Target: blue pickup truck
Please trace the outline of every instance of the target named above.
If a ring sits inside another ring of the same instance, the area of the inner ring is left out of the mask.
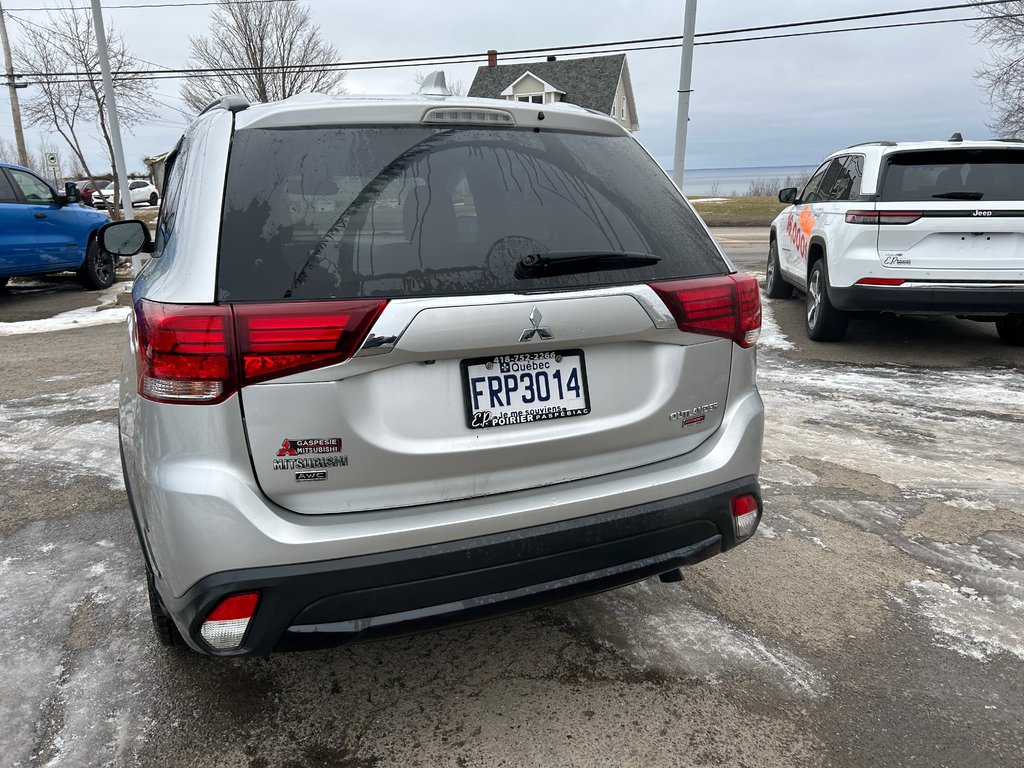
[[[115,258],[101,249],[96,238],[96,231],[109,220],[107,215],[79,205],[80,194],[73,184],[69,184],[64,195],[59,194],[46,182],[28,168],[0,162],[0,289],[4,288],[10,277],[74,270],[86,289],[100,289],[108,287],[115,281]]]

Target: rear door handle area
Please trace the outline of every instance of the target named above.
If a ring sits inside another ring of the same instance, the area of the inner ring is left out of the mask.
[[[33,215],[37,219],[45,219],[47,218],[47,214],[38,212]]]

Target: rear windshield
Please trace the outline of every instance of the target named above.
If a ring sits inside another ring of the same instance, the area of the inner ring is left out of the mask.
[[[242,130],[235,134],[230,156],[220,246],[218,298],[227,301],[421,296],[567,289],[726,273],[728,269],[707,233],[657,165],[629,137],[512,129],[405,126]],[[516,264],[530,254],[592,253],[650,254],[661,258],[657,263],[558,275],[515,277]]]
[[[974,200],[997,201],[1013,201],[1024,200],[1024,150],[1000,149],[980,149],[976,150],[948,150],[907,152],[891,155],[883,180],[880,201]]]

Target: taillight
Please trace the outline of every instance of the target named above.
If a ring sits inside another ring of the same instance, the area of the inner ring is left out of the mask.
[[[736,539],[745,539],[754,532],[759,518],[759,504],[757,498],[752,494],[745,494],[731,498],[731,505]]]
[[[342,362],[353,355],[386,305],[384,300],[309,302],[234,306],[235,330],[241,363],[240,370],[243,385]]]
[[[753,347],[758,341],[761,325],[761,309],[759,284],[754,276],[742,273],[717,277],[650,283],[650,287],[660,296],[674,317],[680,331],[729,338],[743,348]]]
[[[903,225],[910,224],[922,218],[923,214],[919,212],[881,211],[848,211],[845,217],[846,223],[854,224],[889,225]]]
[[[221,600],[209,614],[200,628],[200,634],[211,647],[217,650],[234,650],[241,646],[250,622],[255,612],[259,599],[259,592],[250,592],[231,596]]]
[[[224,306],[176,305],[139,300],[135,307],[138,337],[138,392],[145,398],[159,402],[210,403],[220,402],[234,391],[236,378],[234,362],[231,309]]]
[[[899,286],[904,284],[905,280],[896,278],[863,278],[857,281],[857,284],[861,285],[880,286]]]
[[[230,305],[177,305],[140,300],[136,305],[139,345],[138,390],[142,396],[158,402],[211,404],[223,401],[241,386],[341,362],[352,356],[387,303],[383,300]]]

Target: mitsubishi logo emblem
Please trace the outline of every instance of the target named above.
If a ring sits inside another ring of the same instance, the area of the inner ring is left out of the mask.
[[[553,339],[553,335],[549,327],[541,327],[542,315],[538,308],[534,307],[529,317],[529,319],[533,327],[532,328],[524,329],[519,340],[521,342],[527,342],[531,340],[536,336],[539,336],[541,340]]]

